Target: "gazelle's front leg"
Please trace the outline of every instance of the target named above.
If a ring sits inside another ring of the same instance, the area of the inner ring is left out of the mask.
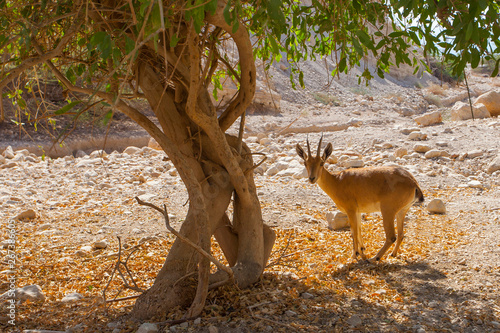
[[[354,259],[360,256],[364,261],[366,258],[364,251],[365,250],[364,246],[361,233],[361,214],[355,211],[351,211],[347,213],[350,225],[351,233],[353,240],[353,257]]]

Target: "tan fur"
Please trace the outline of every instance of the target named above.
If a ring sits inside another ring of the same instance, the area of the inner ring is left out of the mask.
[[[403,227],[405,214],[417,199],[420,203],[424,200],[422,192],[415,178],[406,170],[400,167],[369,167],[357,169],[350,169],[339,172],[330,173],[323,165],[333,150],[330,142],[325,149],[322,157],[320,153],[321,139],[316,157],[312,157],[308,143],[308,153],[307,155],[298,143],[296,149],[298,154],[303,160],[308,172],[310,183],[317,183],[320,187],[335,203],[339,209],[348,215],[354,246],[353,257],[360,255],[362,259],[366,259],[361,231],[361,213],[381,212],[383,217],[383,223],[386,236],[386,240],[384,245],[372,260],[379,261],[389,248],[396,240],[394,225],[394,221],[396,217],[398,230],[397,241],[391,256],[396,256],[403,239]]]

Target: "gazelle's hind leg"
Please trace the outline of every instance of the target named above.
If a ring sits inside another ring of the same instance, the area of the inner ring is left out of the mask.
[[[397,241],[393,251],[391,255],[394,257],[396,256],[404,237],[404,222],[405,216],[409,208],[410,207],[406,207],[402,209],[396,214],[397,228]]]
[[[363,260],[366,259],[364,252],[365,249],[361,233],[361,213],[354,211],[350,212],[347,212],[348,217],[352,236],[353,240],[353,258],[355,259],[359,254]]]
[[[384,230],[386,235],[386,239],[384,244],[375,257],[371,258],[370,261],[379,261],[383,256],[392,244],[396,241],[396,237],[394,227],[394,219],[396,214],[392,211],[382,210],[383,224]]]

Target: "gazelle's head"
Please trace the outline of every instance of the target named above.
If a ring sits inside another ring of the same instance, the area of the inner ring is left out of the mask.
[[[333,151],[333,148],[331,142],[327,145],[322,156],[320,156],[321,150],[321,146],[323,135],[323,133],[318,145],[317,152],[315,157],[312,156],[309,142],[307,136],[307,147],[308,151],[307,156],[300,144],[296,144],[296,151],[299,156],[303,159],[305,166],[308,172],[309,181],[314,184],[320,178],[324,168],[323,169],[324,164]]]

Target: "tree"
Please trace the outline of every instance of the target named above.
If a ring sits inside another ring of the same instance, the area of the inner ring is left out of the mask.
[[[404,63],[419,67],[419,54],[411,45],[421,46],[425,54],[439,53],[452,62],[456,71],[463,71],[467,63],[477,67],[481,59],[495,59],[495,76],[498,72],[498,52],[500,29],[498,21],[499,7],[495,1],[478,1],[470,3],[461,0],[349,1],[242,0],[68,0],[64,1],[38,0],[0,0],[0,45],[2,64],[0,91],[6,89],[9,97],[21,112],[28,107],[22,96],[22,89],[12,89],[14,80],[22,81],[24,89],[35,90],[38,81],[28,79],[47,69],[71,96],[64,107],[51,110],[54,115],[67,113],[71,109],[100,102],[110,109],[110,116],[117,111],[122,112],[140,125],[157,141],[176,167],[188,191],[189,209],[180,233],[209,254],[213,234],[227,258],[232,274],[223,271],[210,275],[210,262],[185,241],[176,239],[152,287],[137,300],[132,316],[141,319],[160,316],[174,307],[191,305],[186,316],[197,316],[202,310],[210,283],[222,284],[232,279],[243,288],[256,282],[264,270],[274,242],[274,232],[264,224],[253,178],[254,163],[251,151],[242,141],[245,112],[254,95],[256,83],[256,58],[260,58],[268,66],[285,56],[292,69],[291,80],[303,84],[300,61],[331,55],[337,59],[337,66],[332,74],[348,71],[370,53],[377,59],[377,74],[383,76],[391,66]],[[222,88],[224,80],[231,80],[237,87],[237,93],[228,101],[213,101]],[[145,116],[130,101],[137,98],[146,99],[154,113],[154,120]],[[235,137],[225,133],[240,118],[240,136]],[[361,77],[369,80],[374,73],[366,68]],[[226,212],[233,196],[232,220]]]

